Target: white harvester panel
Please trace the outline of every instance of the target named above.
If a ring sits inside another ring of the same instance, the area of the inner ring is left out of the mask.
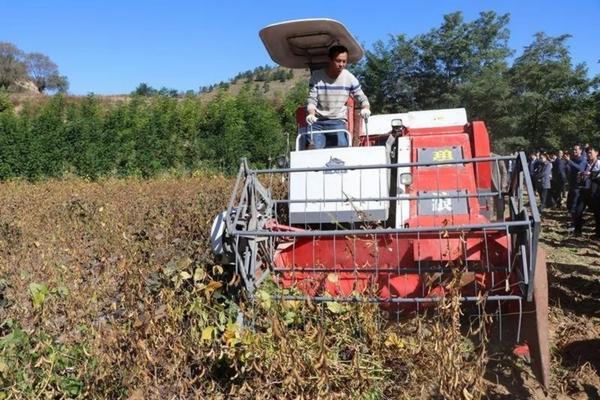
[[[464,108],[457,108],[455,109],[443,109],[437,110],[415,111],[408,113],[409,119],[405,125],[411,128],[428,128],[450,126],[458,126],[465,125],[468,121],[466,111]]]
[[[401,119],[404,126],[412,129],[441,127],[450,126],[461,126],[468,123],[466,111],[464,108],[458,108],[454,109],[449,109],[414,111],[406,113],[386,114],[373,115],[369,118],[368,127],[369,134],[385,134],[391,130],[391,121],[394,119]],[[361,133],[361,137],[365,135],[367,131],[364,120],[362,122],[363,125]]]
[[[385,168],[375,169],[318,171],[310,172],[290,172],[290,200],[302,200],[302,202],[290,202],[289,218],[291,224],[320,223],[341,223],[367,221],[379,221],[388,219],[389,201],[361,201],[357,199],[388,197],[389,170]],[[320,149],[292,152],[290,156],[290,168],[375,165],[388,163],[385,146],[374,146],[372,147],[353,147]],[[327,202],[322,200],[335,200],[346,199],[346,201]]]

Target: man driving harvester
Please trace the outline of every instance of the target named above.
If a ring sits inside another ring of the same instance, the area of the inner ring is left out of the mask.
[[[326,147],[326,136],[318,131],[347,130],[347,111],[346,102],[351,94],[360,105],[361,109],[360,113],[362,118],[366,120],[370,117],[370,111],[368,99],[362,90],[357,78],[345,68],[348,61],[348,49],[341,45],[335,45],[328,50],[329,62],[326,68],[313,71],[309,83],[309,96],[307,102],[307,115],[306,120],[312,133],[304,134],[304,148],[313,148],[320,149]],[[337,147],[344,147],[348,146],[347,138],[344,132],[336,132],[337,140]]]

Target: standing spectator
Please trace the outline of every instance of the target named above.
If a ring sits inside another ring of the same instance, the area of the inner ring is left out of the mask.
[[[598,158],[598,150],[592,146],[589,146],[587,152],[588,163],[586,169],[582,174],[584,182],[582,190],[584,195],[580,196],[585,199],[586,204],[593,213],[595,225],[595,233],[593,238],[600,241],[600,161]]]
[[[530,175],[531,176],[533,177],[535,169],[537,162],[537,153],[535,152],[530,152],[529,154],[528,167]]]
[[[567,207],[572,219],[572,229],[576,235],[581,235],[582,221],[581,217],[584,210],[580,210],[581,206],[584,202],[580,201],[581,193],[581,188],[580,173],[586,169],[587,163],[586,155],[582,151],[581,146],[575,145],[573,148],[573,152],[571,159],[567,160],[569,170],[567,176],[568,178],[569,190],[567,198]]]
[[[555,208],[560,209],[562,205],[567,177],[567,162],[561,149],[555,153],[555,157],[553,161],[552,174],[551,190],[553,203]]]
[[[534,180],[537,191],[540,197],[540,205],[539,209],[541,214],[542,210],[549,206],[549,201],[551,200],[548,195],[551,187],[552,173],[552,163],[548,160],[548,156],[546,153],[542,153],[539,158],[539,160],[536,164],[534,175]]]

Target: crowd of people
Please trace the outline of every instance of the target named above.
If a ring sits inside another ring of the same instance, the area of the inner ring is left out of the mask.
[[[593,239],[600,240],[600,161],[598,157],[598,148],[590,145],[581,146],[576,144],[571,151],[564,151],[560,150],[552,153],[536,152],[530,152],[528,166],[534,187],[539,196],[539,209],[541,213],[545,209],[552,208],[561,209],[566,208],[571,218],[571,225],[568,230],[575,236],[581,236],[585,222],[586,210],[592,213],[594,219],[595,229]]]

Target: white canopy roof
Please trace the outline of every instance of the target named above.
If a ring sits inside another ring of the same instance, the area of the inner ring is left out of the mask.
[[[318,68],[328,63],[328,49],[334,45],[342,45],[349,49],[348,62],[353,63],[361,59],[364,53],[359,43],[341,23],[332,19],[321,18],[317,19],[308,19],[285,21],[267,26],[260,31],[259,35],[273,61],[284,67],[291,68]]]

